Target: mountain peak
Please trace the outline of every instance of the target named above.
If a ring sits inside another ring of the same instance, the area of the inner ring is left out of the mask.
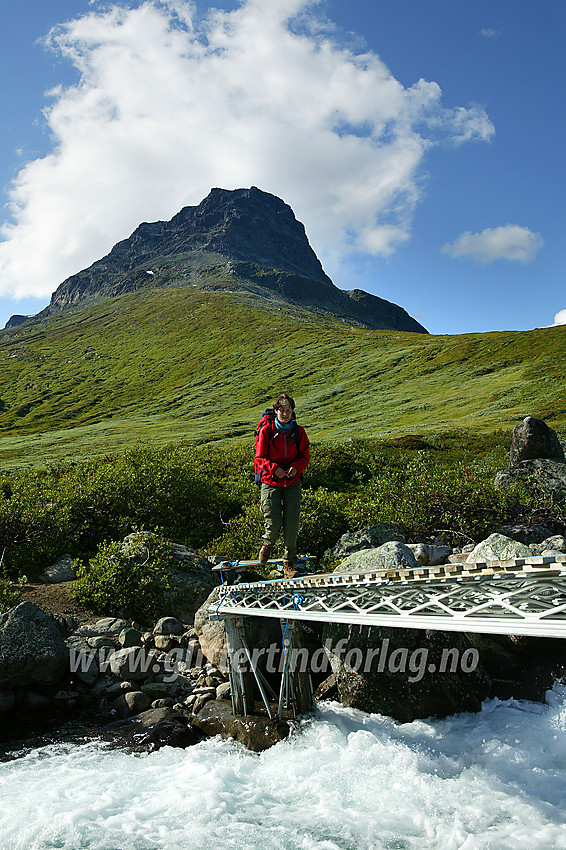
[[[309,244],[303,224],[296,219],[291,207],[278,197],[252,186],[248,189],[227,190],[215,187],[197,207],[184,207],[169,223],[173,231],[181,233],[197,247],[229,256],[233,259],[260,264],[270,268],[279,269],[331,285],[332,281],[324,272],[320,262]]]
[[[113,297],[127,292],[170,285],[191,285],[207,289],[226,289],[253,293],[254,297],[281,300],[327,312],[337,317],[373,328],[384,328],[426,333],[425,329],[397,305],[361,291],[344,292],[336,287],[325,273],[319,260],[309,243],[303,224],[297,220],[290,206],[274,195],[254,187],[233,190],[215,188],[196,206],[186,206],[169,221],[144,222],[137,227],[130,237],[116,244],[107,256],[64,281],[53,294],[50,305],[40,315],[44,317],[72,306],[78,306],[101,297]]]

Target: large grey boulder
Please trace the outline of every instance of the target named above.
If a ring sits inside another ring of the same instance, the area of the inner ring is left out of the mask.
[[[33,603],[28,601],[21,603],[0,617],[0,691],[35,684],[55,684],[63,676],[68,664],[68,654],[63,638],[52,617]]]
[[[212,564],[195,550],[180,544],[169,541],[170,550],[173,560],[167,569],[167,577],[171,587],[163,590],[163,611],[172,614],[184,622],[191,622],[195,613],[209,595],[211,591],[219,582],[218,574],[212,572]],[[135,560],[148,551],[147,540],[153,536],[147,532],[135,532],[125,538],[122,543],[122,551]]]
[[[444,716],[463,711],[478,711],[482,702],[489,694],[491,682],[482,666],[479,653],[464,634],[449,632],[394,628],[368,627],[334,623],[325,625],[323,637],[324,644],[337,684],[339,700],[343,705],[367,712],[388,715],[402,722],[433,716]]]
[[[556,503],[566,502],[566,466],[564,448],[556,433],[543,421],[528,415],[522,422],[515,426],[510,451],[511,468],[498,472],[493,483],[500,489],[505,490],[517,483],[522,483],[535,492],[553,498]]]
[[[557,434],[542,420],[527,415],[523,421],[515,426],[510,450],[511,466],[515,466],[522,461],[536,459],[545,459],[556,460],[564,462],[564,452]]]
[[[68,554],[64,554],[58,558],[55,562],[44,569],[41,575],[41,579],[45,582],[50,583],[58,583],[71,581],[77,578],[74,566],[74,557]]]
[[[407,545],[397,542],[388,542],[377,548],[360,550],[346,558],[335,568],[334,573],[346,573],[365,572],[380,569],[418,568],[419,564],[412,552]]]
[[[497,560],[510,560],[516,558],[530,557],[535,554],[529,546],[499,534],[495,533],[489,536],[486,540],[480,542],[469,554],[466,559],[466,563],[483,562]]]
[[[204,655],[224,676],[228,676],[227,659],[226,634],[223,620],[215,616],[214,610],[218,605],[221,589],[217,586],[194,616],[194,627],[200,646]],[[266,649],[275,644],[279,647],[281,643],[281,627],[278,619],[249,617],[244,620],[245,638],[251,653],[255,647]],[[266,658],[262,656],[258,663],[259,667],[263,670]],[[208,609],[212,607],[212,615]]]
[[[209,615],[209,607],[218,605],[221,591],[221,587],[216,587],[210,594],[194,615],[194,627],[200,646],[205,657],[225,675],[228,674],[226,651],[226,635],[223,620]]]
[[[534,554],[540,555],[545,554],[566,554],[566,538],[561,535],[554,535],[549,537],[540,543],[531,545],[530,547]]]
[[[325,553],[324,560],[329,563],[343,560],[353,553],[366,549],[375,549],[390,541],[395,541],[405,543],[407,538],[405,529],[392,523],[383,523],[353,532],[344,533],[335,545]]]
[[[160,669],[154,652],[148,651],[141,647],[128,647],[113,652],[110,656],[110,668],[112,673],[121,680],[135,682],[147,679]]]

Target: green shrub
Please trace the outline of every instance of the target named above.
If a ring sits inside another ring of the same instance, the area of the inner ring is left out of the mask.
[[[162,612],[163,593],[171,588],[167,569],[174,563],[169,544],[156,535],[143,532],[132,536],[129,547],[124,547],[118,540],[101,543],[96,555],[87,562],[76,561],[78,579],[70,593],[77,601],[98,613],[120,613],[140,618],[155,618]]]
[[[11,582],[7,579],[0,578],[0,613],[7,611],[18,604],[20,600],[20,593],[18,589],[12,587]]]
[[[491,533],[497,526],[515,518],[520,510],[517,490],[504,492],[494,487],[491,471],[479,465],[460,463],[450,466],[434,463],[422,455],[407,464],[403,470],[395,470],[373,479],[364,489],[363,493],[358,493],[350,500],[347,510],[350,527],[354,529],[382,522],[393,522],[405,526],[411,535],[433,536],[441,532],[455,544],[463,539],[479,540]]]
[[[340,536],[348,530],[348,520],[346,510],[348,499],[346,495],[321,488],[314,491],[304,490],[302,499],[298,540],[298,549],[300,553],[309,554],[321,559],[325,551],[336,543]]]
[[[230,559],[248,560],[257,558],[258,551],[261,545],[261,538],[263,534],[264,526],[262,515],[257,500],[245,506],[241,513],[229,520],[226,524],[224,533],[210,542],[207,548],[209,553],[224,555]]]
[[[104,541],[120,539],[140,527],[183,544],[244,559],[256,557],[263,530],[258,489],[253,482],[253,438],[243,446],[210,445],[199,447],[183,442],[159,448],[140,445],[119,455],[2,475],[0,479],[0,539],[5,577],[14,578],[23,573],[33,575],[64,552],[83,559],[90,557]],[[525,522],[544,521],[556,528],[565,523],[558,507],[525,486],[503,493],[492,485],[496,471],[507,465],[507,443],[503,434],[477,436],[457,431],[428,436],[426,442],[412,436],[391,441],[360,440],[312,445],[312,460],[304,475],[299,550],[320,556],[342,533],[385,521],[405,525],[411,534],[432,536],[442,531],[455,543],[483,538],[501,524],[518,519]]]
[[[371,451],[363,450],[361,441],[352,441],[344,444],[311,444],[311,453],[309,465],[303,476],[303,485],[308,488],[324,488],[328,490],[342,490],[366,481],[370,478]]]

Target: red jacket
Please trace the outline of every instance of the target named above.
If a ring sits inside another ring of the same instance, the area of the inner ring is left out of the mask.
[[[255,458],[256,462],[256,469],[261,472],[261,482],[274,486],[286,487],[298,481],[302,472],[306,469],[310,459],[310,445],[304,427],[297,425],[299,435],[298,446],[293,428],[286,434],[279,432],[275,426],[268,423],[261,428],[258,435]],[[292,465],[296,468],[297,474],[291,478],[278,478],[274,473],[278,466],[288,470]]]

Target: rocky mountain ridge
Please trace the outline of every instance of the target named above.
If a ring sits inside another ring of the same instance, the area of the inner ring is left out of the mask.
[[[214,188],[198,206],[186,206],[170,220],[140,224],[130,237],[116,244],[109,254],[63,282],[54,293],[49,306],[39,314],[42,319],[74,306],[83,306],[102,297],[112,297],[136,290],[173,285],[189,285],[205,289],[221,289],[271,299],[277,299],[316,309],[367,327],[426,333],[426,329],[399,306],[361,290],[345,291],[338,289],[325,273],[319,260],[309,243],[303,224],[296,219],[291,207],[279,198],[255,187],[248,189],[229,190]],[[20,323],[22,317],[12,317],[6,327],[13,327]]]

